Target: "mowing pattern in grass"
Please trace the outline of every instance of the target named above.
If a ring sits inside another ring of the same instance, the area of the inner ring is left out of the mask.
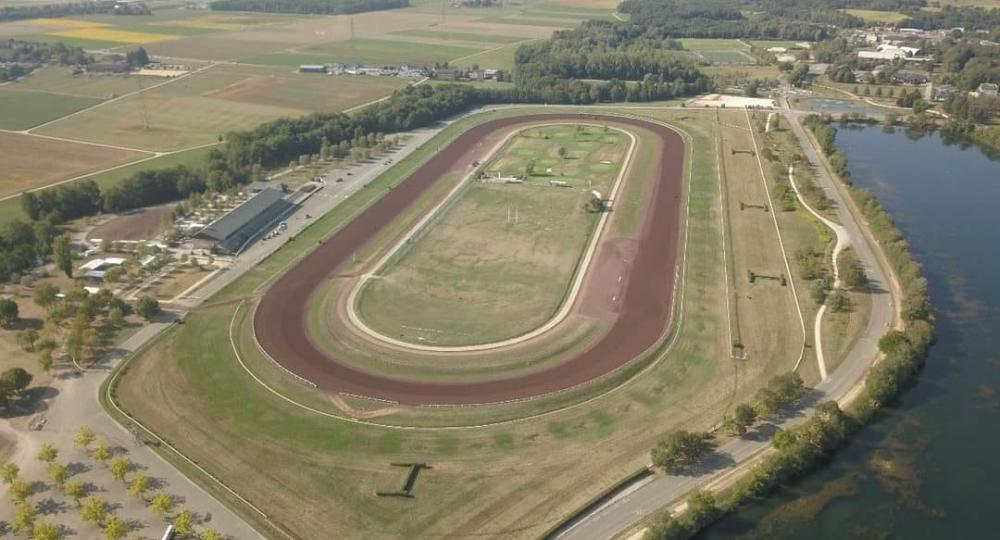
[[[100,99],[33,91],[14,90],[0,87],[0,129],[15,130],[24,130],[32,127],[100,103]]]
[[[370,327],[386,335],[421,344],[464,345],[495,341],[523,334],[549,320],[563,300],[581,254],[599,215],[586,210],[591,188],[607,193],[624,161],[629,139],[621,132],[594,127],[550,126],[522,131],[484,169],[490,177],[524,175],[529,165],[534,168],[523,184],[476,181],[427,229],[418,234],[414,244],[405,246],[375,280],[368,281],[359,299],[360,314]],[[551,182],[567,184],[556,188]],[[564,158],[559,155],[561,147],[566,153]]]

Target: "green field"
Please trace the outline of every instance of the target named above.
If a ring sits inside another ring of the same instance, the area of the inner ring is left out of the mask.
[[[469,345],[497,341],[523,334],[543,324],[556,313],[576,272],[578,260],[600,215],[586,210],[590,187],[607,193],[624,162],[629,140],[623,133],[592,128],[577,133],[571,126],[554,126],[523,131],[484,167],[485,174],[523,175],[529,162],[535,163],[535,172],[520,185],[474,181],[448,210],[413,244],[405,247],[362,290],[357,304],[361,318],[376,332],[414,343],[440,345]],[[569,188],[551,187],[550,181],[567,182]],[[568,152],[565,159],[558,156],[560,147]]]
[[[389,65],[412,64],[423,65],[449,61],[472,54],[482,49],[453,46],[429,46],[398,41],[357,38],[352,40],[334,42],[301,48],[301,52],[317,55],[329,62],[377,65],[384,64]]]
[[[24,130],[81,110],[101,102],[99,99],[45,92],[33,91],[15,90],[8,87],[0,87],[0,129],[15,130]]]
[[[902,13],[894,11],[883,11],[863,9],[843,9],[845,13],[859,17],[865,21],[871,23],[887,23],[891,24],[905,21],[908,17]]]
[[[729,49],[736,50],[745,50],[750,48],[740,40],[732,39],[693,38],[682,38],[678,40],[684,49],[693,51],[706,50],[725,50]]]
[[[141,89],[165,81],[158,77],[130,75],[84,74],[74,75],[70,68],[61,66],[50,66],[34,71],[31,75],[5,87],[10,89],[37,90],[42,90],[56,93],[95,98],[106,99]]]
[[[446,41],[462,41],[481,42],[497,44],[506,44],[519,42],[529,38],[515,36],[492,34],[482,34],[456,31],[440,30],[417,30],[394,31],[394,35],[429,38]]]
[[[740,65],[755,64],[756,60],[753,56],[743,50],[711,50],[704,49],[695,51],[697,55],[714,64],[736,64]]]

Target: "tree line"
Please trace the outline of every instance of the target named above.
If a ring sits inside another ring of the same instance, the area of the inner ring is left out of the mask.
[[[46,63],[57,62],[62,65],[83,65],[92,62],[92,58],[87,55],[84,50],[78,47],[71,47],[61,43],[53,44],[9,39],[0,42],[0,50],[8,50],[12,51],[5,64],[0,66],[0,82],[13,80],[29,74],[40,65]]]
[[[39,18],[59,17],[103,13],[113,11],[116,2],[112,0],[102,0],[100,1],[53,4],[31,4],[7,6],[0,7],[0,21],[8,21]]]
[[[400,8],[409,6],[409,0],[219,0],[210,3],[211,10],[266,12],[309,14],[350,14],[370,11]]]

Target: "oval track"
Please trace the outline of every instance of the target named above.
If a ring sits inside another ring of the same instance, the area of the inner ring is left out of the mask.
[[[589,114],[542,114],[492,120],[473,127],[435,155],[398,185],[283,275],[263,295],[253,320],[257,342],[282,366],[327,391],[344,392],[412,405],[487,404],[528,398],[567,389],[599,377],[629,362],[656,344],[665,333],[670,317],[681,225],[681,197],[684,147],[679,134],[661,124],[630,118]],[[606,334],[588,349],[550,368],[514,377],[463,383],[440,383],[393,378],[356,369],[321,351],[308,337],[307,311],[312,297],[326,278],[402,213],[453,166],[456,159],[498,129],[529,122],[573,120],[614,123],[642,128],[655,134],[660,145],[653,171],[655,180],[640,236],[638,253],[632,264],[619,314]]]

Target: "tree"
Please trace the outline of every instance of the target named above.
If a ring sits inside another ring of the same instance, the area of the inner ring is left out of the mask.
[[[95,438],[94,432],[86,425],[80,425],[74,438],[74,443],[78,448],[86,450]]]
[[[66,235],[61,235],[54,240],[53,245],[53,253],[57,268],[63,271],[67,277],[72,277],[73,271],[72,253],[69,239]]]
[[[84,503],[80,511],[81,519],[85,522],[100,525],[104,522],[108,514],[108,505],[103,499],[97,496],[90,496]]]
[[[731,433],[739,435],[745,433],[750,426],[756,421],[756,413],[750,405],[746,404],[740,404],[735,408],[732,416],[727,419],[728,428]]]
[[[97,442],[97,443],[94,449],[91,453],[91,457],[96,461],[104,464],[111,456],[111,451],[106,441],[102,439]]]
[[[104,532],[106,540],[119,540],[125,537],[129,531],[129,526],[125,521],[117,516],[111,516],[106,523]]]
[[[74,500],[78,508],[80,507],[80,501],[87,496],[87,485],[82,481],[75,481],[66,483],[64,490],[65,494]]]
[[[18,333],[16,338],[18,343],[25,352],[35,352],[35,345],[40,336],[37,330],[32,329],[28,329]]]
[[[187,535],[193,532],[194,524],[194,518],[192,512],[186,508],[181,510],[173,521],[173,525],[176,532],[182,536]]]
[[[685,515],[687,520],[693,525],[693,529],[699,530],[711,523],[719,519],[723,514],[722,510],[718,505],[716,499],[710,491],[700,490],[688,499],[687,510]]]
[[[131,496],[141,499],[143,499],[150,486],[150,481],[149,477],[143,474],[137,474],[132,480],[129,485],[128,492]]]
[[[693,465],[716,445],[709,433],[696,433],[683,430],[669,432],[657,445],[652,451],[652,461],[655,466],[671,471]]]
[[[60,526],[52,523],[44,522],[36,522],[33,526],[32,531],[31,540],[60,540],[63,536],[62,530]]]
[[[557,151],[560,158],[564,159],[566,158],[568,153],[566,148],[562,146],[560,146]]]
[[[210,529],[203,531],[200,535],[200,540],[223,540],[222,534],[216,531]]]
[[[118,457],[112,461],[109,467],[112,477],[116,480],[124,482],[127,475],[131,470],[133,466],[132,462],[127,457]]]
[[[5,485],[9,485],[19,477],[20,469],[15,463],[5,463],[0,469],[0,479]]]
[[[59,453],[57,449],[50,443],[43,443],[37,455],[37,460],[48,463],[53,463],[56,459]]]
[[[173,507],[174,501],[172,496],[166,493],[160,492],[153,496],[149,503],[149,508],[156,513],[162,516],[164,516],[170,512]]]
[[[63,489],[65,486],[70,474],[68,467],[62,463],[54,462],[50,464],[47,472],[48,478],[56,487]]]
[[[32,530],[38,515],[38,510],[34,505],[22,502],[18,504],[12,523],[12,531],[16,534],[23,532]]]
[[[152,320],[160,311],[160,307],[158,301],[154,298],[150,296],[143,296],[136,302],[136,313],[148,321]]]
[[[526,163],[525,168],[525,176],[528,177],[532,175],[534,171],[536,164],[535,159],[531,159]]]
[[[0,299],[0,326],[9,327],[18,321],[19,315],[19,310],[17,302],[11,299]]]
[[[0,376],[0,390],[7,393],[20,393],[29,386],[32,380],[32,375],[22,368],[16,367],[4,371]]]
[[[686,540],[690,538],[692,533],[686,523],[672,516],[670,510],[664,510],[653,520],[643,537],[644,540]]]

